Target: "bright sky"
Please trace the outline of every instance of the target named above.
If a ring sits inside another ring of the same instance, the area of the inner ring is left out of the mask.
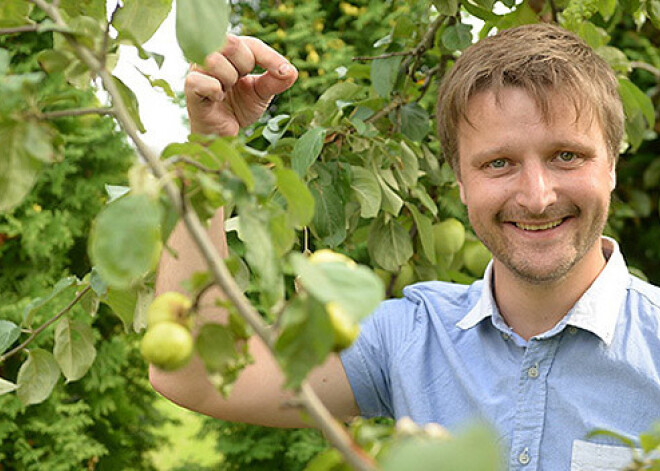
[[[135,48],[121,45],[120,52],[120,59],[113,73],[135,92],[139,102],[141,118],[147,131],[142,137],[147,144],[154,149],[160,151],[169,143],[185,141],[189,130],[182,122],[186,112],[178,106],[172,103],[170,98],[160,89],[153,89],[146,79],[135,68],[136,66],[154,79],[161,78],[166,79],[175,92],[182,91],[184,79],[188,66],[176,42],[175,23],[174,8],[160,28],[148,42],[143,45],[145,50],[158,53],[166,56],[161,70],[153,60],[144,61],[139,58]]]

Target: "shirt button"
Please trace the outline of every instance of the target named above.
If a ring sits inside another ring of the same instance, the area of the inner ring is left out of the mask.
[[[528,465],[531,460],[531,459],[528,452],[528,448],[526,448],[519,454],[518,459],[519,463],[523,465]]]
[[[570,326],[568,330],[569,334],[575,335],[577,332],[577,328],[573,326]]]
[[[501,335],[502,337],[505,341],[510,339],[510,335],[506,333],[502,333]]]
[[[539,370],[537,365],[533,365],[535,366],[530,367],[527,372],[529,378],[535,379],[536,378],[539,376]]]

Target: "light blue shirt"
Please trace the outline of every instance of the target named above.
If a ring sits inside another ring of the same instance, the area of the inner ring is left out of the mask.
[[[419,424],[436,422],[452,430],[474,420],[487,420],[499,432],[510,470],[587,471],[620,469],[630,460],[630,454],[612,439],[600,437],[585,439],[586,433],[597,428],[604,428],[634,439],[660,417],[660,289],[630,275],[616,243],[604,237],[603,244],[608,261],[600,275],[564,318],[553,329],[525,341],[508,327],[499,312],[491,290],[492,265],[488,267],[484,279],[467,286],[440,282],[421,283],[404,288],[404,298],[386,301],[365,321],[358,341],[342,354],[342,360],[362,416],[410,417]]]

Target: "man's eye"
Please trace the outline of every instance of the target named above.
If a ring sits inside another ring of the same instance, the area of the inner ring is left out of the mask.
[[[491,161],[486,165],[491,168],[498,169],[504,168],[507,164],[507,163],[506,159],[496,159],[492,161]]]
[[[559,153],[558,152],[557,156],[560,161],[567,163],[572,162],[578,159],[578,155],[576,153],[569,151],[563,151]]]

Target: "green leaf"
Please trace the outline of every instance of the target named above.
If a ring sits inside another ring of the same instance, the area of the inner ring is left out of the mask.
[[[139,45],[145,43],[156,31],[169,14],[172,6],[172,0],[123,0],[123,5],[115,14],[113,21],[113,25],[119,33],[119,39],[122,39],[123,35],[127,33],[138,41]]]
[[[282,330],[275,344],[275,350],[276,356],[287,377],[285,387],[290,388],[297,388],[312,369],[323,362],[331,350],[334,342],[333,328],[329,318],[323,306],[309,297],[303,299],[299,297],[291,301],[283,313],[280,322]]]
[[[54,160],[55,155],[52,144],[52,135],[50,127],[45,124],[36,123],[29,121],[0,121],[0,140],[2,144],[3,154],[0,162],[0,213],[10,211],[22,201],[32,188],[42,168],[43,163],[49,163]]]
[[[647,0],[647,13],[649,18],[656,29],[660,29],[660,0]],[[615,0],[610,0],[613,2]]]
[[[15,391],[19,387],[16,384],[6,380],[2,378],[0,378],[0,395]]]
[[[253,191],[255,183],[254,178],[250,169],[244,158],[239,153],[226,139],[220,138],[214,141],[209,147],[212,153],[224,162],[228,162],[231,170],[246,186],[249,191]]]
[[[394,88],[400,68],[402,60],[402,56],[387,57],[389,58],[377,59],[372,61],[370,74],[372,86],[379,96],[387,99]]]
[[[354,83],[346,82],[342,82],[334,85],[327,89],[319,98],[314,107],[315,113],[315,121],[321,124],[331,124],[327,123],[339,108],[337,103],[341,101],[348,101],[352,99],[362,91],[362,87]]]
[[[433,0],[433,4],[437,10],[440,15],[449,16],[455,16],[458,12],[459,4],[459,0]]]
[[[617,48],[610,46],[603,46],[595,49],[598,54],[617,72],[621,74],[627,74],[630,72],[631,68],[630,62],[624,52]]]
[[[6,76],[9,70],[11,57],[10,52],[6,49],[0,48],[0,77]]]
[[[380,173],[377,178],[380,185],[382,194],[381,201],[381,205],[384,211],[388,212],[394,216],[398,215],[403,205],[403,200],[399,196],[386,182]]]
[[[400,108],[401,126],[402,133],[413,141],[422,141],[430,131],[430,125],[429,116],[425,109],[421,107],[418,103],[408,103]]]
[[[139,105],[136,97],[133,91],[128,87],[117,77],[113,76],[113,81],[119,92],[122,101],[126,107],[130,116],[141,133],[145,133],[146,130],[141,120],[139,110]]]
[[[650,97],[641,90],[632,82],[625,78],[619,78],[619,89],[624,103],[624,107],[627,116],[633,115],[635,111],[641,112],[645,119],[650,129],[655,125],[655,112],[653,103]]]
[[[312,164],[318,157],[323,147],[323,144],[326,133],[326,129],[322,127],[315,127],[306,132],[295,142],[291,157],[291,165],[294,171],[302,178]]]
[[[78,280],[75,276],[70,276],[61,279],[54,285],[51,291],[47,296],[34,299],[24,308],[22,325],[26,326],[30,326],[33,320],[35,313],[42,307],[56,297],[70,288],[76,285]]]
[[[233,383],[244,365],[240,353],[236,348],[235,337],[231,329],[223,325],[213,323],[209,323],[202,326],[196,339],[195,346],[197,352],[204,364],[210,380],[219,391],[226,395],[228,394]]]
[[[60,373],[57,363],[51,353],[42,349],[34,349],[29,352],[28,360],[22,364],[18,372],[17,381],[17,398],[25,405],[29,405],[41,403],[49,397],[58,380]]]
[[[14,323],[10,321],[4,320],[0,320],[0,354],[1,354],[8,350],[20,336],[21,332],[21,328]]]
[[[374,173],[362,167],[355,166],[351,166],[352,175],[351,186],[354,192],[356,198],[360,204],[361,210],[360,214],[362,218],[372,218],[378,215],[381,206],[382,196],[382,191],[379,184],[378,179]]]
[[[314,198],[307,187],[293,170],[281,168],[275,170],[279,192],[283,195],[287,203],[287,210],[295,226],[299,228],[306,226],[311,222],[314,215]]]
[[[250,267],[258,276],[257,282],[262,289],[266,291],[273,302],[281,297],[281,269],[277,259],[269,227],[270,221],[267,213],[254,207],[247,205],[239,208],[239,237],[245,244],[246,251],[245,258]]]
[[[159,260],[162,247],[160,223],[161,222],[160,205],[157,201],[144,194],[130,194],[107,205],[98,216],[92,228],[89,243],[89,255],[100,275],[109,286],[122,289],[132,286],[154,270]]]
[[[204,64],[206,56],[220,49],[224,44],[229,24],[229,6],[226,0],[187,0],[177,2],[176,15],[176,32],[177,40],[186,59],[197,64]]]
[[[472,44],[472,26],[467,24],[457,23],[446,28],[442,34],[441,39],[444,46],[451,51],[463,50]]]
[[[341,196],[334,187],[323,185],[318,180],[314,180],[310,185],[310,190],[314,198],[314,204],[315,210],[311,228],[315,235],[321,240],[324,245],[331,247],[335,247],[341,243],[346,237],[347,232],[346,225],[345,206]]]
[[[55,329],[54,346],[53,353],[59,367],[68,382],[76,381],[85,375],[95,360],[96,354],[92,329],[89,325],[74,321],[65,318],[60,321]]]
[[[106,20],[106,0],[61,0],[59,4],[61,9],[71,18],[82,16],[87,16],[92,17],[98,20]]]
[[[132,324],[138,302],[138,288],[120,289],[108,288],[105,296],[101,298],[101,301],[109,306],[115,314],[119,317],[123,324],[125,333],[128,333]]]
[[[417,233],[419,237],[424,254],[428,260],[434,263],[436,259],[435,247],[433,231],[432,227],[433,223],[431,219],[423,215],[414,205],[406,203],[406,205],[411,212],[417,229]]]
[[[330,302],[337,302],[354,321],[358,321],[370,314],[384,300],[385,290],[382,280],[367,267],[338,262],[311,263],[302,254],[291,253],[291,262],[300,282],[307,292],[313,296],[324,305]]]
[[[459,435],[448,439],[437,439],[422,437],[413,437],[402,440],[392,446],[391,450],[386,455],[382,467],[383,471],[399,471],[410,470],[410,463],[415,463],[414,471],[498,471],[503,469],[503,460],[495,432],[485,426],[474,426]]]
[[[33,23],[29,18],[29,15],[33,5],[29,2],[22,0],[3,0],[0,3],[0,28],[8,28],[27,25]]]
[[[605,21],[608,21],[614,13],[616,9],[616,4],[617,4],[616,0],[599,0],[598,5],[599,12]],[[656,1],[658,0],[651,0]]]
[[[400,163],[395,166],[395,170],[401,178],[402,182],[409,187],[414,187],[419,176],[419,162],[417,156],[405,141],[401,141],[400,146],[397,150],[396,154],[400,159]]]
[[[413,246],[409,233],[396,220],[392,219],[386,222],[383,218],[378,218],[372,224],[369,232],[368,243],[368,250],[371,258],[381,267],[391,272],[397,271],[399,267],[408,261],[413,255]]]

